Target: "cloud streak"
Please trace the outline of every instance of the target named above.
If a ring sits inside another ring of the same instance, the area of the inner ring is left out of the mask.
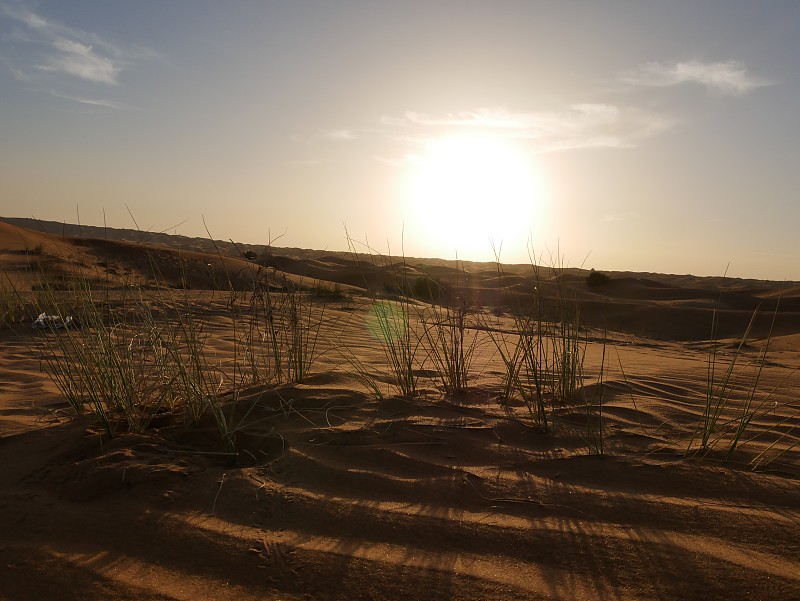
[[[121,73],[131,62],[139,59],[156,57],[155,53],[143,48],[124,49],[92,33],[79,30],[45,18],[20,5],[4,4],[0,4],[0,13],[23,27],[12,36],[18,47],[24,48],[24,52],[17,52],[9,67],[18,79],[31,79],[34,72],[66,75],[87,82],[109,85],[117,85]]]
[[[44,63],[35,66],[44,71],[59,72],[93,82],[109,84],[118,84],[118,76],[123,67],[120,63],[98,53],[92,46],[66,39],[56,39],[51,43],[56,52],[47,57]]]
[[[357,136],[354,132],[348,129],[338,129],[334,130],[330,130],[322,132],[319,137],[323,140],[341,142],[355,140]]]
[[[770,84],[752,76],[742,63],[736,61],[714,62],[689,61],[672,63],[648,62],[630,71],[625,72],[619,77],[622,83],[638,87],[667,87],[685,84],[696,84],[721,93],[731,95],[740,95]]]
[[[51,91],[50,94],[55,97],[87,105],[115,109],[121,109],[126,107],[123,104],[103,99],[95,99],[66,95]]]
[[[587,149],[624,149],[635,148],[647,140],[673,129],[680,121],[675,117],[622,102],[577,102],[552,109],[517,112],[501,107],[486,107],[473,110],[438,114],[408,111],[400,115],[384,115],[376,129],[348,130],[331,130],[317,140],[324,141],[338,141],[357,138],[383,143],[388,139],[395,143],[394,156],[387,159],[385,149],[375,153],[377,160],[392,165],[399,165],[415,160],[421,147],[434,138],[453,135],[478,135],[522,141],[533,152],[554,152]],[[770,83],[752,76],[742,64],[734,61],[720,62],[689,61],[672,63],[650,62],[622,74],[616,79],[626,84],[626,88],[613,90],[619,99],[619,92],[630,92],[630,86],[663,88],[680,85],[698,85],[725,95],[740,95]]]
[[[412,141],[416,138],[409,130],[416,130],[421,138],[442,134],[442,130],[450,130],[526,140],[533,144],[538,151],[547,152],[575,149],[602,148],[633,148],[641,141],[665,131],[675,124],[671,119],[639,109],[601,103],[576,103],[557,110],[519,113],[510,112],[502,108],[485,108],[472,111],[435,115],[407,111],[402,117],[382,117],[383,125],[396,129],[399,139]]]

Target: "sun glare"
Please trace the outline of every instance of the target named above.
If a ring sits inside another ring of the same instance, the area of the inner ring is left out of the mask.
[[[460,257],[483,260],[493,258],[490,240],[498,247],[525,246],[541,202],[541,192],[534,165],[528,156],[509,142],[495,138],[472,136],[438,138],[429,142],[423,154],[419,157],[408,188],[408,200],[416,228],[425,238],[421,243],[432,252],[449,259],[456,251]]]

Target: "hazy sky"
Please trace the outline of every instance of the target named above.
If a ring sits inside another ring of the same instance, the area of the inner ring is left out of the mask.
[[[278,245],[346,249],[345,231],[383,251],[400,252],[402,237],[407,255],[485,259],[491,257],[490,235],[508,262],[526,261],[528,239],[537,253],[561,253],[569,264],[603,269],[720,275],[727,267],[734,276],[800,280],[800,1],[583,2],[327,1],[236,2],[172,1],[0,1],[0,215],[73,222],[102,225],[133,227],[126,205],[143,229],[205,236],[204,217],[213,237],[255,243],[283,234]]]

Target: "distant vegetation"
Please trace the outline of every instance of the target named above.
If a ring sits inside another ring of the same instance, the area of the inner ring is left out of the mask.
[[[437,303],[449,300],[452,295],[452,291],[450,286],[438,279],[434,279],[427,276],[421,276],[415,280],[411,291],[411,295],[418,300]]]
[[[611,278],[607,274],[591,269],[591,270],[586,279],[587,284],[592,287],[600,287],[606,285],[611,282]]]

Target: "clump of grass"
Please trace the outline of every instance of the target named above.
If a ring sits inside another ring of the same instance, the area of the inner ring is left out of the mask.
[[[587,441],[589,448],[589,453],[594,453],[600,455],[604,454],[603,410],[603,403],[605,386],[606,362],[606,352],[608,335],[607,326],[603,330],[601,361],[596,384],[598,392],[596,406],[592,401],[587,394],[585,400],[587,423]]]
[[[128,285],[113,287],[108,279],[97,278],[100,284],[78,272],[71,274],[65,286],[54,286],[47,270],[41,274],[36,284],[35,310],[56,317],[52,320],[44,320],[37,347],[42,367],[77,414],[90,413],[109,438],[121,431],[143,432],[155,415],[162,412],[183,413],[188,422],[195,423],[207,412],[219,409],[225,380],[219,369],[207,360],[202,320],[197,317],[188,289],[180,299],[165,285],[149,291]],[[68,321],[73,327],[56,329],[56,325]]]
[[[6,274],[0,273],[0,327],[12,325],[20,319],[24,313],[24,303],[19,293]]]
[[[44,330],[41,335],[43,367],[78,415],[90,411],[109,437],[113,436],[121,423],[132,431],[141,432],[146,428],[153,416],[167,400],[170,382],[165,382],[164,377],[167,366],[167,352],[150,316],[139,314],[134,319],[139,322],[133,328],[126,315],[112,314],[97,302],[88,283],[83,281],[73,294],[80,297],[80,301],[73,296],[69,314],[81,327]],[[68,312],[53,292],[49,290],[55,314],[65,318]]]
[[[751,422],[753,418],[759,412],[771,395],[771,392],[755,406],[754,401],[759,385],[766,360],[778,311],[779,302],[778,302],[772,317],[769,333],[766,341],[759,355],[755,361],[755,373],[752,379],[750,388],[746,396],[745,401],[741,407],[738,418],[734,421],[735,427],[732,439],[726,455],[726,461],[731,459],[744,434]],[[754,320],[757,312],[754,313]]]
[[[685,455],[707,455],[720,441],[727,440],[726,461],[730,461],[742,441],[743,437],[754,417],[762,413],[776,389],[759,395],[761,376],[766,362],[780,303],[780,298],[775,307],[766,340],[755,358],[748,360],[745,351],[751,339],[754,326],[759,315],[759,307],[755,310],[734,352],[725,365],[720,365],[719,341],[717,337],[719,314],[716,308],[712,314],[712,325],[707,367],[705,399],[703,410],[685,451]],[[737,397],[737,390],[744,390],[744,397]]]
[[[405,301],[383,301],[377,300],[372,303],[370,319],[368,323],[368,328],[381,345],[389,368],[394,377],[397,388],[401,395],[410,398],[417,396],[417,376],[415,370],[416,357],[419,346],[419,337],[414,333],[410,318],[409,302]]]
[[[325,305],[316,306],[313,295],[304,294],[301,283],[295,283],[283,275],[279,276],[279,283],[276,287],[274,271],[267,269],[255,282],[255,287],[250,296],[248,311],[243,317],[245,336],[245,355],[250,371],[252,381],[301,383],[305,381],[319,355],[318,344],[325,318]]]
[[[424,334],[429,350],[429,354],[439,374],[439,379],[446,394],[452,395],[467,391],[469,373],[476,346],[476,339],[473,335],[472,341],[467,339],[467,319],[468,313],[466,303],[462,296],[455,299],[454,306],[448,305],[443,309],[432,307],[424,319]]]
[[[317,311],[314,305],[313,296],[308,296],[304,298],[301,285],[294,286],[284,277],[286,292],[285,296],[284,319],[287,326],[285,343],[288,357],[286,374],[288,382],[303,383],[309,374],[312,366],[318,355],[317,346],[324,317],[325,308],[323,304]]]
[[[219,406],[222,393],[225,386],[225,377],[219,368],[208,361],[205,349],[207,337],[204,331],[204,323],[195,312],[193,305],[186,292],[182,303],[170,294],[159,296],[158,300],[164,313],[173,315],[170,327],[159,333],[159,339],[162,343],[169,360],[166,364],[164,378],[169,384],[171,406],[182,406],[190,423],[197,423],[209,409],[214,410]]]
[[[270,265],[273,261],[272,246],[276,239],[271,238],[260,255],[252,251],[240,254],[253,261],[262,256],[263,263],[249,265],[252,288],[244,304],[239,293],[228,277],[229,298],[227,303],[237,343],[234,350],[234,372],[248,384],[292,382],[301,384],[308,376],[314,363],[319,357],[318,345],[325,320],[325,298],[341,298],[341,289],[338,284],[330,291],[317,281],[312,294],[305,294],[302,277],[296,282],[279,273]],[[222,253],[217,249],[222,262]]]
[[[534,302],[524,310],[519,302],[515,302],[511,309],[512,325],[512,332],[507,334],[498,329],[488,328],[492,340],[504,365],[505,370],[500,401],[507,405],[518,394],[526,406],[532,423],[548,429],[548,419],[546,410],[545,381],[546,377],[544,366],[547,357],[544,332],[546,327],[542,314],[542,301],[537,284]],[[498,256],[497,261],[498,281],[502,287],[504,275]],[[533,266],[535,282],[539,283],[538,269],[534,262]]]
[[[363,386],[369,390],[373,398],[377,400],[384,400],[384,395],[375,376],[353,350],[349,347],[345,345],[336,345],[340,355],[350,367],[353,371],[352,374],[357,381]]]
[[[280,318],[275,294],[272,290],[270,278],[271,270],[259,266],[253,279],[253,290],[248,294],[246,304],[241,302],[236,291],[231,291],[231,297],[228,304],[234,327],[234,331],[238,343],[236,348],[242,355],[242,363],[236,362],[237,366],[241,365],[241,371],[244,379],[251,385],[274,382],[281,383],[283,376],[283,346],[281,341]]]
[[[466,392],[472,372],[473,362],[479,349],[479,339],[470,321],[472,312],[469,300],[469,292],[466,286],[461,284],[460,279],[466,280],[463,266],[459,268],[456,258],[456,280],[454,289],[430,278],[419,278],[415,284],[414,291],[423,294],[428,303],[422,314],[423,333],[429,356],[435,366],[442,389],[448,396]]]
[[[398,300],[382,299],[372,290],[371,301],[366,326],[368,330],[380,344],[385,356],[388,369],[392,375],[397,389],[400,395],[410,398],[416,397],[418,392],[417,365],[417,356],[420,346],[421,338],[412,319],[412,299],[406,294],[401,294]],[[364,244],[368,251],[373,270],[388,272],[394,277],[390,289],[401,293],[408,290],[406,274],[407,268],[404,257],[401,264],[397,265],[392,262],[390,253],[389,258],[384,258],[367,244]],[[357,248],[357,242],[346,233],[350,252],[360,269],[361,261]],[[382,262],[380,270],[376,269],[378,260]],[[385,281],[384,288],[388,288]]]
[[[510,335],[495,332],[490,335],[506,369],[500,399],[506,404],[516,395],[523,401],[534,424],[545,429],[551,427],[548,412],[552,414],[556,406],[574,397],[582,381],[586,341],[581,339],[580,311],[577,302],[570,299],[561,284],[563,266],[558,262],[551,261],[549,282],[543,277],[539,263],[531,250],[532,294],[525,304],[512,294],[505,294],[514,300],[510,310],[513,327]],[[501,286],[505,275],[497,253],[498,280]],[[546,297],[546,291],[555,290],[555,298]],[[548,311],[548,306],[555,306],[555,312]]]

